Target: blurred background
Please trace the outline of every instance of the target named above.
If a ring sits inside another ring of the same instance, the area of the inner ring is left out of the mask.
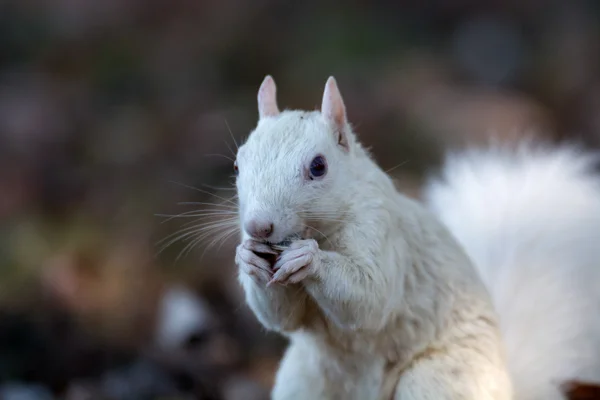
[[[232,260],[237,238],[222,230],[203,238],[189,234],[194,218],[165,218],[209,207],[198,203],[230,204],[233,152],[257,121],[256,92],[265,74],[272,74],[277,82],[280,108],[318,108],[326,78],[335,74],[357,134],[408,195],[418,197],[420,183],[439,163],[445,149],[484,143],[491,137],[507,142],[526,134],[557,140],[576,139],[593,148],[600,143],[600,3],[596,1],[507,0],[385,1],[305,1],[301,2],[212,0],[0,0],[0,399],[206,399],[241,400],[266,399],[285,341],[262,330],[245,305]]]

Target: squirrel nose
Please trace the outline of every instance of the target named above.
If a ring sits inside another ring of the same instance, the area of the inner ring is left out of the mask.
[[[258,220],[254,219],[245,223],[244,228],[249,235],[256,238],[263,239],[267,239],[273,232],[273,223],[269,221],[263,220]]]

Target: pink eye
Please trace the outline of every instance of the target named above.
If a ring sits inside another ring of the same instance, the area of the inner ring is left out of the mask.
[[[325,158],[322,156],[316,156],[312,161],[309,168],[310,174],[311,179],[323,177],[327,172],[327,164]]]

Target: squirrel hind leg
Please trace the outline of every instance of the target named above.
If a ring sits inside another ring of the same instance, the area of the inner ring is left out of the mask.
[[[383,378],[383,359],[368,360],[364,356],[356,356],[330,348],[322,343],[317,344],[312,338],[298,335],[292,337],[291,343],[285,353],[275,379],[275,384],[271,393],[271,400],[316,400],[327,399],[354,400],[377,399]]]
[[[275,378],[275,384],[271,393],[271,399],[276,400],[304,400],[323,399],[328,398],[327,383],[327,379],[320,366],[321,362],[317,353],[310,347],[292,341],[285,353],[281,362]]]
[[[510,380],[506,371],[502,366],[496,366],[480,354],[467,350],[459,350],[449,353],[433,354],[416,361],[406,370],[402,374],[396,388],[393,400],[437,399],[442,400],[512,400],[512,392]]]

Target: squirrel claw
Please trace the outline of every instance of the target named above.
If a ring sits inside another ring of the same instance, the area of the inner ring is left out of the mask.
[[[275,282],[284,284],[291,283],[297,283],[309,276],[314,272],[314,264],[318,247],[314,241],[310,240],[296,241],[292,247],[282,252],[272,269],[275,272],[270,282],[275,283]]]

